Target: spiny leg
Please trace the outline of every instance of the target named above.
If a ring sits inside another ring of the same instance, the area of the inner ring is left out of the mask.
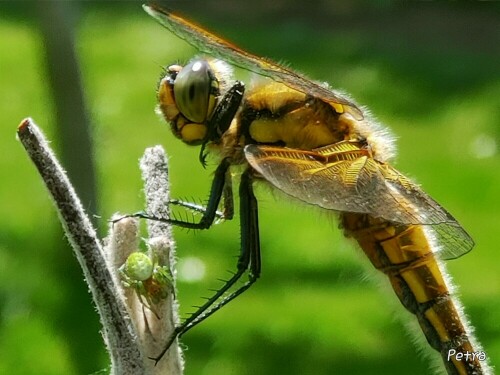
[[[159,221],[184,228],[193,229],[209,229],[217,216],[217,210],[223,194],[229,194],[228,190],[225,187],[227,181],[230,177],[228,173],[230,164],[230,160],[226,158],[220,163],[215,172],[207,205],[207,207],[202,210],[202,216],[199,222],[193,222],[174,219],[150,216],[147,212],[140,212],[122,217],[114,221],[121,220],[126,217],[133,217]],[[228,200],[233,201],[231,196]]]
[[[243,174],[241,178],[239,193],[240,193],[240,211],[241,245],[240,254],[237,265],[237,271],[222,287],[179,326],[175,329],[173,334],[168,339],[164,349],[157,357],[151,358],[157,362],[161,359],[176,338],[180,336],[204,320],[245,291],[256,281],[259,276],[261,271],[259,231],[258,222],[258,210],[257,201],[253,192],[251,171],[247,170]],[[233,292],[225,297],[224,295],[241,277],[247,270],[249,274],[249,279],[242,285]]]
[[[219,221],[232,220],[234,213],[234,204],[233,199],[231,178],[227,177],[224,185],[222,199],[223,210],[216,210],[215,215],[215,221]],[[178,199],[170,199],[169,204],[177,206],[182,207],[193,212],[198,213],[203,215],[207,211],[207,207],[203,205]]]

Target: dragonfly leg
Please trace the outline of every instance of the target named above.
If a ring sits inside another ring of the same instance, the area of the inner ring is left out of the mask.
[[[228,195],[228,201],[232,202],[232,196],[225,186],[230,178],[228,173],[230,164],[230,159],[224,159],[219,165],[216,170],[214,176],[206,209],[200,206],[200,211],[203,214],[199,222],[193,222],[167,218],[151,216],[146,212],[139,212],[134,214],[123,216],[114,221],[119,221],[126,217],[134,217],[158,221],[185,228],[192,229],[206,229],[210,228],[216,219],[218,210],[217,209],[220,203],[222,195]]]
[[[206,155],[205,148],[208,143],[212,141],[218,142],[230,126],[239,108],[242,101],[245,89],[244,84],[237,80],[227,91],[222,98],[221,97],[207,125],[207,129],[209,130],[200,150],[199,160],[204,168],[206,165]]]
[[[258,210],[257,201],[253,192],[251,172],[248,170],[242,174],[239,192],[240,200],[241,251],[238,260],[236,273],[211,297],[177,328],[167,341],[166,346],[157,357],[151,358],[157,362],[162,358],[176,338],[180,336],[207,318],[241,294],[251,286],[256,281],[259,276],[261,271],[260,246],[258,220]],[[226,292],[248,271],[248,280],[234,291],[226,296]]]
[[[234,213],[234,206],[232,190],[232,185],[230,177],[228,177],[224,185],[222,196],[222,210],[216,210],[215,215],[215,220],[218,221],[232,220]],[[200,204],[185,201],[177,199],[171,199],[168,203],[171,205],[182,207],[193,212],[203,214],[207,211],[207,207]]]

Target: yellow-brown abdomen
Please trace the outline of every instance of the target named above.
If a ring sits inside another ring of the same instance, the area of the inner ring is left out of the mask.
[[[468,375],[484,373],[482,369],[480,360],[477,356],[468,360],[460,359],[449,355],[450,351],[465,353],[476,353],[469,339],[462,316],[459,312],[453,300],[439,263],[432,250],[432,246],[426,235],[423,227],[418,225],[396,225],[381,219],[376,219],[366,214],[344,213],[340,216],[347,235],[354,238],[375,267],[387,275],[395,292],[405,308],[417,317],[420,326],[429,344],[436,350],[440,352],[445,366],[449,374]]]

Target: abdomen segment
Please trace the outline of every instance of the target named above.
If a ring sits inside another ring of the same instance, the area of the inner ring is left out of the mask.
[[[395,292],[405,308],[417,317],[420,326],[430,346],[440,353],[448,374],[469,375],[486,373],[482,368],[480,352],[472,345],[464,317],[450,292],[443,269],[433,251],[431,242],[428,238],[422,225],[397,225],[365,214],[343,213],[340,218],[347,235],[354,238],[375,267],[387,275]],[[469,354],[468,359],[456,353]]]

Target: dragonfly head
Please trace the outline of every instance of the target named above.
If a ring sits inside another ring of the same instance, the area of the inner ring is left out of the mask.
[[[165,76],[160,81],[158,90],[159,112],[171,125],[171,129],[175,136],[190,145],[198,145],[204,143],[208,134],[207,123],[214,111],[219,93],[219,84],[208,62],[202,59],[197,58],[190,61],[186,66],[172,65],[167,68]]]

